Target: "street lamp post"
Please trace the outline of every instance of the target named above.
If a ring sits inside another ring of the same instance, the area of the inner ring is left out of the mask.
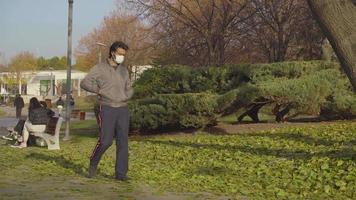
[[[66,121],[65,136],[62,140],[69,140],[70,138],[69,133],[70,135],[70,115],[71,110],[70,106],[71,88],[71,70],[72,66],[71,62],[72,54],[72,29],[73,9],[73,5],[74,1],[72,0],[68,0],[68,32],[67,45],[68,43],[67,52],[67,73],[66,92]]]
[[[108,45],[103,44],[105,43],[96,42],[96,45],[100,46],[99,47],[99,54],[98,52],[99,56],[98,55],[99,62],[97,63],[101,63],[102,61],[102,57],[101,48],[102,46],[106,47]]]
[[[53,69],[54,71],[53,67],[49,67],[50,71],[50,79],[51,77],[50,82],[50,97],[52,98],[54,95],[53,80]]]

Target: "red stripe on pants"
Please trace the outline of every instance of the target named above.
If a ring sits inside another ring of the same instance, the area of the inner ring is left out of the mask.
[[[98,141],[96,147],[94,149],[90,158],[91,161],[97,151],[101,143],[101,138],[102,132],[101,134],[102,124],[102,116],[101,118],[102,111],[102,107],[100,104],[98,118],[99,132]]]

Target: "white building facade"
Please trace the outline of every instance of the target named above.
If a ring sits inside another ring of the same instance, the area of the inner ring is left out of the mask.
[[[0,73],[0,95],[4,97],[5,96],[12,96],[19,93],[23,97],[26,103],[31,97],[36,97],[40,99],[51,98],[56,98],[65,94],[67,74],[67,70],[53,70],[51,71],[25,71],[18,74],[8,72],[4,72]],[[72,70],[71,77],[71,90],[73,96],[79,96],[83,95],[83,90],[80,89],[80,84],[81,80],[85,77],[87,73],[76,70]],[[13,83],[16,82],[16,84]]]
[[[10,96],[15,96],[15,94],[19,94],[23,97],[25,102],[28,102],[30,98],[35,97],[41,100],[48,99],[56,100],[60,96],[64,96],[66,93],[66,88],[67,70],[49,70],[47,71],[25,71],[18,74],[11,72],[0,72],[0,95],[2,100],[6,99]],[[72,70],[71,77],[71,94],[75,97],[85,96],[91,93],[85,91],[80,88],[80,83],[88,73],[76,70]],[[154,67],[150,65],[143,65],[141,66],[134,66],[130,67],[131,75],[131,81],[133,82],[138,79],[143,72],[148,69]]]

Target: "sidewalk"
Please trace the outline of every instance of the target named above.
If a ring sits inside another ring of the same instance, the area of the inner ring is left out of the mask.
[[[0,106],[0,110],[1,110],[7,113],[5,117],[14,117],[15,119],[16,114],[15,107],[3,106],[4,105]],[[24,110],[23,108],[22,114],[24,114]]]
[[[0,106],[0,110],[6,112],[6,115],[0,118],[0,136],[5,135],[8,133],[6,128],[9,127],[14,127],[16,124],[18,120],[15,116],[16,115],[14,107],[4,106]],[[24,110],[21,112],[24,113]],[[27,117],[25,116],[24,116],[22,117]]]

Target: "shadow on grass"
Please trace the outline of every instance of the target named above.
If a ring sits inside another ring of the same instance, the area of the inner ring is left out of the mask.
[[[58,165],[62,166],[64,168],[72,170],[75,173],[81,176],[87,176],[87,172],[83,170],[83,166],[78,164],[76,164],[69,160],[65,158],[61,155],[62,156],[57,156],[49,155],[38,153],[32,153],[28,155],[27,154],[26,158],[35,159],[45,161],[53,161]]]
[[[298,132],[281,132],[279,133],[247,133],[241,134],[238,136],[243,137],[266,137],[270,138],[275,139],[292,140],[298,142],[302,142],[311,145],[318,145],[331,146],[338,143],[342,143],[344,141],[329,140],[318,138],[311,137]]]
[[[84,128],[70,129],[72,135],[83,137],[96,138],[98,137],[99,129],[96,127],[92,127],[94,128]]]
[[[239,125],[243,124],[241,125],[252,124],[265,124],[274,122],[276,121],[269,120],[271,121],[265,120],[260,120],[259,122],[249,121],[243,121],[239,122],[239,121],[234,122],[230,122],[230,124],[235,125]]]
[[[145,142],[153,144],[164,145],[170,145],[178,147],[206,148],[216,151],[217,150],[225,150],[227,149],[233,151],[238,151],[250,154],[262,156],[272,156],[284,158],[293,160],[297,159],[298,160],[308,160],[314,157],[326,157],[338,159],[353,160],[351,161],[356,162],[356,151],[351,148],[345,148],[338,150],[334,150],[322,152],[318,152],[314,153],[303,150],[296,150],[296,151],[284,149],[275,149],[264,147],[257,147],[237,145],[233,145],[225,144],[227,145],[213,144],[201,144],[189,142],[173,141],[146,140],[141,142]]]
[[[233,135],[227,131],[223,128],[221,128],[214,126],[209,126],[211,127],[206,127],[202,130],[204,131],[211,134],[216,135]]]
[[[339,120],[355,120],[356,118],[356,116],[351,116],[347,118],[347,117],[345,118],[341,116],[327,116],[330,118],[326,118],[321,116],[311,116],[307,117],[304,117],[296,118],[288,120],[288,122],[295,122],[300,123],[300,122],[304,123],[313,122],[329,122]]]

